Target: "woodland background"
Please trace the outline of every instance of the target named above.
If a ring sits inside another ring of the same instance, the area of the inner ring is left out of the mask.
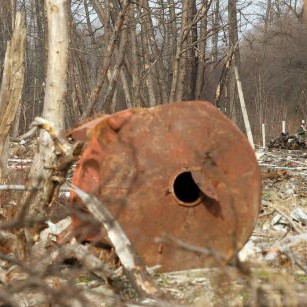
[[[62,128],[69,128],[101,112],[109,113],[127,108],[150,107],[159,104],[184,100],[209,100],[234,121],[244,131],[242,102],[241,88],[244,95],[255,143],[260,144],[262,123],[266,123],[268,139],[280,134],[282,120],[286,121],[289,133],[295,133],[302,120],[307,118],[307,0],[238,1],[234,0],[134,0],[0,0],[0,115],[0,306],[124,306],[177,306],[179,302],[188,306],[306,306],[307,260],[306,232],[307,218],[306,151],[271,150],[261,149],[256,152],[262,175],[262,198],[258,221],[253,234],[238,257],[228,266],[158,274],[145,268],[140,262],[129,241],[102,202],[73,186],[71,179],[73,165],[81,153],[82,142],[71,144],[57,133]],[[91,244],[82,244],[72,238],[60,245],[57,241],[63,230],[68,229],[74,214],[88,223],[104,225],[115,251],[121,263],[111,263],[109,258],[105,259],[101,249]],[[71,189],[81,198],[90,214],[67,205]],[[38,138],[31,138],[36,131],[40,129]],[[204,253],[197,248],[189,251]],[[27,132],[32,122],[32,134]]]
[[[99,112],[111,112],[131,107],[146,107],[172,101],[205,99],[215,103],[243,129],[243,123],[238,98],[233,66],[238,65],[252,130],[257,142],[260,143],[261,124],[266,123],[268,137],[279,135],[282,120],[286,120],[290,131],[295,132],[301,121],[307,117],[306,91],[307,83],[307,52],[307,15],[304,11],[302,0],[237,1],[233,0],[176,0],[136,1],[129,5],[124,0],[70,0],[68,4],[70,8],[69,19],[70,38],[67,100],[65,104],[65,126],[69,127]],[[17,113],[12,135],[17,136],[28,130],[31,122],[43,110],[48,43],[46,35],[47,25],[43,0],[1,0],[0,11],[0,66],[2,70],[6,47],[6,42],[11,39],[16,11],[24,11],[26,27],[26,49],[25,78],[21,104]],[[220,96],[216,93],[218,84],[222,85]]]

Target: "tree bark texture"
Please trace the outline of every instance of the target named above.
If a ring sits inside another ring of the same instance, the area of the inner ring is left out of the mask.
[[[238,91],[239,99],[243,117],[248,140],[253,149],[255,149],[254,141],[249,119],[246,107],[243,91],[238,69],[237,66],[234,67],[236,80]]]
[[[199,44],[198,47],[197,68],[197,73],[195,91],[195,98],[197,99],[201,99],[202,97],[203,90],[204,86],[205,70],[206,62],[206,58],[207,36],[207,18],[208,18],[207,14],[202,17],[200,24]],[[208,13],[208,3],[204,1],[204,8]]]
[[[236,111],[236,80],[234,67],[236,66],[239,67],[240,60],[239,59],[239,51],[238,45],[234,53],[234,57],[231,63],[229,78],[229,107],[228,114],[231,119],[235,122],[237,122]],[[238,40],[237,14],[237,0],[228,0],[228,20],[229,26],[228,24],[229,30],[229,47],[231,51],[237,44]]]
[[[196,11],[196,1],[189,1],[185,0],[183,3],[183,8],[181,26],[181,32],[177,41],[176,54],[174,58],[173,69],[172,67],[173,73],[169,101],[191,100],[195,99],[195,90],[197,74],[197,56],[195,51],[197,46],[198,39],[197,28],[197,23],[207,15],[208,10],[211,5],[212,1],[202,3],[201,7]]]
[[[212,46],[211,59],[212,63],[215,63],[217,61],[218,57],[218,40],[219,30],[220,24],[219,26],[220,10],[220,0],[215,0],[214,12],[212,17],[213,19],[213,27],[212,32],[213,30],[212,37]]]
[[[1,182],[6,173],[8,153],[8,139],[9,133],[14,121],[21,99],[24,80],[24,72],[25,44],[26,30],[24,26],[24,15],[18,12],[16,16],[15,29],[12,38],[7,44],[7,48],[4,62],[4,66],[0,96],[0,112],[1,116],[0,127],[0,180]]]
[[[47,66],[46,89],[43,111],[43,117],[53,123],[55,129],[59,130],[63,129],[64,121],[64,109],[66,97],[67,85],[68,49],[69,43],[68,0],[45,0],[48,29],[48,57]],[[25,192],[23,199],[25,209],[30,217],[35,216],[45,216],[46,208],[51,201],[50,197],[55,188],[59,183],[52,178],[55,166],[51,162],[56,160],[56,155],[53,142],[50,136],[47,132],[43,131],[40,134],[39,148],[34,158],[32,167],[29,174],[29,183],[38,189],[36,193]]]
[[[113,32],[109,42],[104,60],[99,70],[98,76],[95,84],[90,94],[89,98],[89,102],[87,107],[82,117],[85,118],[91,115],[99,97],[101,90],[107,78],[107,72],[110,67],[113,53],[117,42],[120,38],[120,32],[122,28],[124,21],[126,13],[130,4],[130,0],[125,0],[122,5],[122,7],[115,24]]]

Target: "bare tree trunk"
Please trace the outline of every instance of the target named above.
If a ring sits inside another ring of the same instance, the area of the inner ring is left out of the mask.
[[[187,11],[188,5],[188,1],[184,0],[182,5],[183,5],[182,19],[181,24],[182,25],[179,39],[177,40],[176,53],[174,60],[173,69],[173,75],[170,93],[170,98],[168,99],[172,102],[176,100],[182,100],[182,96],[183,90],[182,85],[180,81],[183,81],[184,72],[181,70],[185,68],[184,67],[181,63],[182,63],[182,56],[184,43],[188,36],[189,31],[188,26],[188,9]]]
[[[63,128],[64,122],[64,106],[66,97],[67,85],[68,49],[69,43],[68,0],[45,0],[48,28],[48,57],[47,66],[46,89],[43,112],[43,117],[52,122],[55,128],[59,130]],[[20,212],[24,214],[27,213],[31,217],[44,217],[46,213],[46,208],[52,200],[50,198],[53,192],[60,184],[56,178],[51,178],[54,171],[55,165],[49,165],[55,160],[56,156],[54,149],[54,144],[50,136],[47,132],[40,133],[40,139],[38,151],[35,156],[29,176],[29,184],[33,186],[37,189],[36,193],[31,193],[30,191],[26,191],[23,198],[22,207]]]
[[[15,24],[16,8],[16,0],[10,0],[11,4],[10,2],[11,6],[11,19],[12,29],[14,28]]]
[[[19,126],[21,115],[22,102],[20,100],[20,102],[17,109],[13,126],[11,133],[11,136],[16,137],[18,136],[19,130]],[[15,20],[16,10],[16,2],[15,0],[11,0],[11,7],[12,25],[12,29],[14,29]],[[26,41],[25,39],[25,43],[26,45]],[[25,24],[24,26],[26,27]]]
[[[213,27],[212,32],[213,30],[212,41],[212,47],[211,58],[211,62],[214,63],[217,61],[218,55],[218,41],[219,27],[219,23],[220,5],[220,0],[215,0],[215,4],[213,16]],[[212,65],[212,69],[214,66],[215,65]]]
[[[150,14],[150,8],[148,0],[143,0],[143,4],[146,11],[147,9],[147,14],[145,11],[145,25],[146,33],[148,44],[150,48],[150,53],[152,56],[152,62],[155,62],[154,69],[157,75],[157,82],[156,87],[159,89],[158,94],[160,101],[166,102],[168,99],[167,90],[166,86],[167,74],[161,56],[161,52],[158,47],[157,42],[155,35],[153,23],[152,18]]]
[[[135,5],[134,3],[130,8],[129,15],[130,27],[130,31],[129,35],[131,47],[131,64],[132,86],[132,106],[136,107],[140,107],[141,106],[140,79],[140,63],[138,54],[140,54],[140,50],[137,38],[136,31]]]
[[[153,74],[154,67],[153,66],[153,60],[150,56],[150,51],[147,32],[148,30],[147,24],[147,20],[148,10],[142,9],[142,20],[143,20],[141,24],[141,38],[143,51],[144,71],[142,72],[145,77],[148,93],[148,106],[152,106],[151,107],[156,105],[156,99],[157,89]],[[147,0],[143,0],[142,4],[145,6],[144,2],[146,3]]]
[[[94,71],[97,66],[97,58],[94,54],[93,52],[95,49],[96,44],[95,33],[92,26],[90,13],[89,11],[88,0],[83,0],[85,13],[88,34],[90,37],[90,44],[88,41],[86,42],[89,46],[91,50],[88,60],[88,66],[90,73],[88,76],[89,80],[89,82],[88,82],[91,86],[92,87],[94,83],[95,77]]]
[[[206,57],[207,35],[207,14],[202,17],[200,27],[200,31],[199,40],[200,40],[198,49],[199,49],[198,53],[197,74],[195,93],[195,98],[197,99],[201,99],[204,85],[205,65],[206,65],[205,61]],[[207,2],[203,2],[206,4],[207,6]]]
[[[82,115],[84,110],[88,104],[88,96],[90,92],[90,88],[94,82],[95,69],[94,71],[92,63],[87,63],[87,60],[85,54],[81,52],[77,52],[76,50],[78,47],[78,41],[82,41],[79,37],[78,32],[74,23],[72,23],[72,28],[71,32],[72,34],[71,45],[72,47],[70,59],[70,66],[72,66],[71,70],[73,71],[73,78],[69,78],[72,84],[76,91],[76,97],[78,97],[77,101],[79,102],[78,106],[80,113],[77,118],[73,119],[79,121]]]
[[[180,37],[177,42],[176,53],[173,66],[173,74],[169,101],[182,100],[184,94],[185,98],[194,99],[196,68],[194,64],[196,59],[195,50],[197,39],[197,35],[196,26],[198,21],[207,14],[207,11],[213,1],[211,0],[207,3],[203,3],[200,9],[196,13],[195,8],[195,1],[191,2],[187,0],[183,1],[182,26]],[[186,59],[183,58],[185,55]]]
[[[130,0],[124,0],[122,7],[117,19],[112,36],[109,41],[106,54],[98,75],[95,85],[91,92],[88,105],[82,117],[83,118],[90,116],[98,99],[101,90],[103,85],[106,80],[107,72],[110,67],[111,63],[112,56],[117,42],[120,36],[120,31],[123,25],[126,13],[130,4]]]
[[[240,79],[239,72],[237,66],[234,66],[235,73],[238,91],[241,108],[245,126],[246,131],[249,142],[253,149],[255,149],[254,140],[253,142],[253,137],[247,111],[245,102],[244,97],[243,91]]]
[[[122,85],[126,101],[126,105],[128,108],[132,108],[137,106],[133,101],[131,95],[131,82],[129,82],[127,70],[124,64],[121,68],[120,73]]]
[[[1,41],[5,42],[10,40],[11,39],[12,27],[12,10],[11,3],[8,1],[1,1],[4,3],[1,3],[0,8],[1,27],[0,30]],[[6,46],[4,43],[0,45],[0,74],[2,74],[3,66],[3,61],[5,56],[6,50]]]
[[[214,105],[219,109],[221,108],[220,103],[220,101],[223,91],[226,81],[229,69],[230,69],[231,63],[233,59],[234,53],[234,49],[230,54],[226,60],[224,64],[220,75],[215,93],[214,100]]]
[[[237,122],[236,111],[236,80],[234,67],[236,66],[239,67],[239,51],[238,46],[237,47],[234,54],[234,58],[231,64],[229,78],[229,115],[231,119],[235,122]],[[231,51],[237,44],[238,40],[237,16],[237,11],[236,0],[228,0],[229,30],[229,47]]]
[[[178,62],[178,75],[176,92],[175,99],[177,101],[181,101],[183,98],[183,86],[184,88],[183,82],[185,82],[185,86],[190,86],[189,81],[190,80],[184,80],[187,75],[187,68],[188,63],[186,57],[188,57],[189,53],[188,51],[189,47],[189,43],[191,43],[191,35],[189,29],[190,13],[191,15],[190,6],[190,0],[185,0],[183,1],[182,24],[182,29],[183,33],[186,32],[185,39],[180,42],[179,50],[180,54],[179,58],[178,60],[176,55],[176,59]],[[192,0],[193,4],[194,4],[195,0]]]
[[[268,0],[267,2],[267,6],[266,11],[264,24],[265,36],[266,37],[270,21],[270,17],[272,8],[272,0]]]
[[[16,137],[17,137],[19,128],[19,124],[21,115],[21,111],[22,103],[20,102],[17,109],[14,122],[13,127],[11,131],[11,136]],[[15,20],[16,10],[16,2],[15,0],[11,0],[11,13],[12,29],[14,29]]]
[[[24,26],[24,17],[21,13],[17,13],[16,17],[15,28],[11,41],[7,43],[7,48],[4,63],[4,69],[2,78],[2,82],[0,94],[0,112],[1,116],[0,127],[0,181],[2,181],[6,175],[8,154],[8,140],[9,132],[12,126],[20,103],[24,80],[24,70],[25,44],[26,30]]]
[[[197,72],[197,61],[196,50],[197,46],[196,43],[198,39],[197,28],[197,22],[195,19],[197,13],[196,6],[196,0],[189,0],[187,7],[187,25],[191,25],[190,31],[188,37],[186,41],[186,51],[184,55],[184,60],[182,63],[185,69],[182,69],[183,73],[179,81],[181,85],[182,89],[182,100],[195,100],[195,91]],[[205,1],[202,10],[206,10],[205,7],[207,5],[207,1]]]
[[[119,48],[119,52],[116,57],[116,62],[112,72],[108,87],[105,94],[103,102],[103,108],[106,112],[110,112],[111,108],[112,100],[114,96],[115,89],[119,79],[122,65],[123,65],[126,50],[127,42],[127,30],[122,30],[122,31]]]
[[[92,45],[95,45],[95,38],[93,34],[94,34],[93,31],[91,22],[90,17],[88,5],[88,0],[85,0],[83,1],[84,5],[85,13],[87,26],[88,32],[90,36]]]
[[[169,34],[168,35],[168,43],[169,49],[170,51],[168,56],[167,57],[167,65],[168,77],[168,81],[169,87],[171,86],[173,78],[173,64],[175,60],[176,55],[177,39],[178,36],[177,31],[177,17],[175,4],[174,0],[170,0],[169,3],[169,13],[168,30]]]
[[[35,90],[37,94],[37,98],[34,102],[33,111],[34,116],[41,114],[43,107],[43,101],[38,98],[43,96],[44,91],[43,84],[45,82],[46,64],[46,51],[47,49],[45,44],[47,43],[45,39],[45,27],[46,25],[44,5],[45,0],[35,0],[34,5],[35,17],[34,15],[36,25],[37,37],[35,41],[35,54],[37,58],[35,68],[36,82],[35,86],[36,86]],[[33,118],[30,119],[33,120]]]
[[[102,5],[99,0],[91,0],[91,1],[96,12],[100,21],[104,28],[104,39],[107,41],[109,41],[111,36],[111,32],[110,19],[107,12],[106,8],[102,7]]]

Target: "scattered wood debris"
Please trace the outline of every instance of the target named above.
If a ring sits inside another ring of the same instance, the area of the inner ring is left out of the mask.
[[[281,133],[281,134],[278,138],[274,139],[269,143],[268,148],[271,149],[275,148],[276,149],[298,150],[306,149],[306,145],[305,138],[299,137],[301,136],[291,135],[287,132],[285,133]]]
[[[263,177],[263,188],[262,207],[254,233],[239,255],[239,260],[228,266],[217,268],[191,270],[161,274],[155,273],[155,268],[149,268],[148,272],[160,290],[169,295],[171,299],[160,298],[154,299],[140,299],[122,266],[114,265],[107,259],[101,247],[88,244],[79,244],[73,239],[60,246],[56,240],[64,225],[69,222],[68,192],[62,192],[60,201],[62,205],[52,210],[58,210],[57,218],[43,221],[45,225],[27,257],[21,261],[23,251],[20,244],[21,238],[19,229],[36,221],[27,219],[11,224],[12,211],[18,205],[18,197],[13,201],[10,195],[4,202],[2,197],[0,204],[1,221],[0,226],[1,230],[0,235],[1,244],[0,257],[0,302],[17,306],[29,306],[39,303],[72,306],[171,306],[178,305],[199,306],[226,305],[241,306],[254,305],[273,306],[280,305],[303,306],[307,300],[306,289],[307,277],[307,223],[306,219],[307,211],[307,152],[303,150],[288,150],[272,149],[263,151],[258,155]],[[22,162],[11,155],[8,165],[32,163],[29,159]],[[14,173],[13,180],[27,170],[9,167],[10,172]],[[68,210],[63,217],[63,207]],[[69,180],[64,184],[69,188]],[[10,190],[2,193],[14,193]],[[16,191],[17,196],[22,194]]]

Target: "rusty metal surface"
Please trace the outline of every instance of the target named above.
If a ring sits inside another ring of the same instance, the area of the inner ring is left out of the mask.
[[[251,234],[258,214],[261,195],[260,174],[254,154],[245,137],[235,125],[209,103],[201,101],[191,101],[158,106],[154,108],[123,111],[106,117],[88,131],[88,143],[74,174],[73,183],[84,190],[97,196],[111,211],[123,228],[139,254],[148,266],[160,264],[164,272],[212,265],[219,257],[224,261],[229,260],[242,246]],[[155,238],[165,235],[171,236],[193,245],[215,251],[208,254],[201,254],[188,251],[173,244],[155,243]],[[73,204],[80,205],[74,194],[71,200]],[[92,229],[92,235],[101,235],[97,229]],[[99,238],[103,241],[107,238]]]
[[[88,130],[98,124],[109,116],[110,115],[102,114],[99,117],[91,119],[92,120],[88,121],[82,123],[76,127],[67,131],[64,132],[66,133],[63,133],[65,137],[70,139],[73,141],[79,140],[80,141],[85,141],[87,138],[87,134]]]

